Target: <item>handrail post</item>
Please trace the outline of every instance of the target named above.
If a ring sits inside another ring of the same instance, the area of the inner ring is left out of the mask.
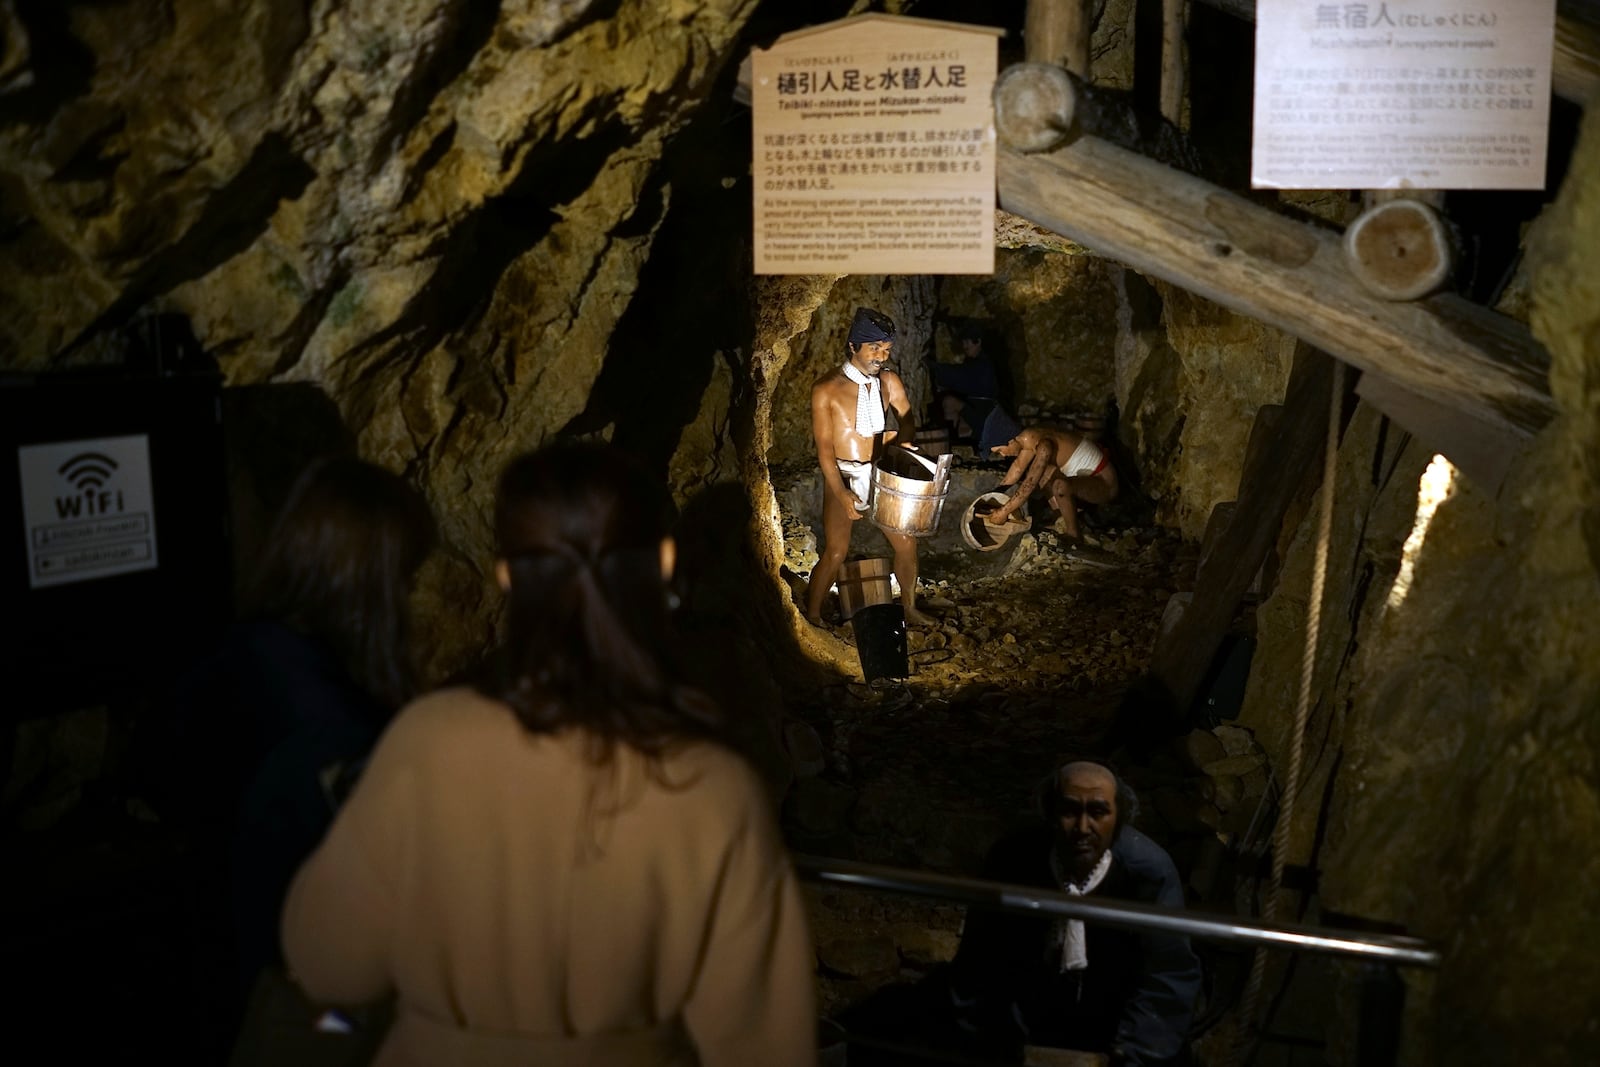
[[[1357,1021],[1357,1063],[1374,1067],[1391,1067],[1398,1061],[1406,995],[1405,982],[1392,964],[1370,962],[1361,964],[1359,1003]]]

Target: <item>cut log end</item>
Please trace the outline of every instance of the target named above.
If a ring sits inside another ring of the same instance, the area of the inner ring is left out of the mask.
[[[1378,204],[1363,213],[1347,229],[1344,241],[1345,258],[1353,274],[1369,292],[1384,299],[1400,301],[1419,299],[1438,289],[1449,277],[1454,263],[1448,232],[1437,212],[1427,205],[1413,200],[1393,200]]]
[[[1032,153],[1051,151],[1065,144],[1074,134],[1077,94],[1071,78],[1065,70],[1050,64],[1022,63],[1007,68],[998,79],[993,93],[997,134],[1003,143],[1019,152]]]

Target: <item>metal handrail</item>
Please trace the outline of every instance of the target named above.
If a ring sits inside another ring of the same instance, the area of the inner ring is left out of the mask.
[[[1067,894],[1038,888],[797,854],[793,860],[801,878],[827,885],[901,894],[984,906],[1015,913],[1047,915],[1124,928],[1154,930],[1232,944],[1268,947],[1398,965],[1437,969],[1440,963],[1440,951],[1423,939],[1399,936],[1346,933],[1305,925],[1276,924]]]

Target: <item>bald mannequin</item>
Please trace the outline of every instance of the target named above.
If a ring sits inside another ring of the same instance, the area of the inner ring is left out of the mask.
[[[1088,878],[1112,843],[1117,828],[1118,812],[1117,798],[1118,780],[1110,769],[1098,763],[1078,761],[1064,765],[1057,774],[1058,797],[1055,802],[1057,829],[1056,850],[1063,869],[1071,880],[1081,882]]]
[[[1149,1067],[1173,1061],[1183,1050],[1200,982],[1200,967],[1185,938],[1157,932],[1124,930],[1096,924],[992,913],[970,909],[950,978],[950,998],[970,1053],[1020,1062],[1024,1045],[1098,1052],[1120,1067]],[[1184,905],[1183,885],[1168,854],[1131,824],[1139,808],[1136,796],[1111,768],[1089,759],[1064,763],[1039,784],[1043,820],[998,842],[986,860],[984,876],[996,881],[1177,909]]]

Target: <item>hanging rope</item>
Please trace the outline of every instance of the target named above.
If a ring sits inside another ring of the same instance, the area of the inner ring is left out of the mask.
[[[1304,739],[1312,705],[1312,694],[1330,542],[1335,489],[1338,437],[1343,395],[1343,364],[1335,359],[1332,374],[1322,486],[1309,595],[1298,698],[1290,742],[1289,761],[1273,836],[1271,874],[1262,905],[1262,921],[1272,923],[1276,917],[1302,771]],[[1230,1059],[1236,1065],[1243,1065],[1255,1044],[1255,1029],[1267,951],[1259,948],[1254,955],[1251,971],[1241,1001]]]

